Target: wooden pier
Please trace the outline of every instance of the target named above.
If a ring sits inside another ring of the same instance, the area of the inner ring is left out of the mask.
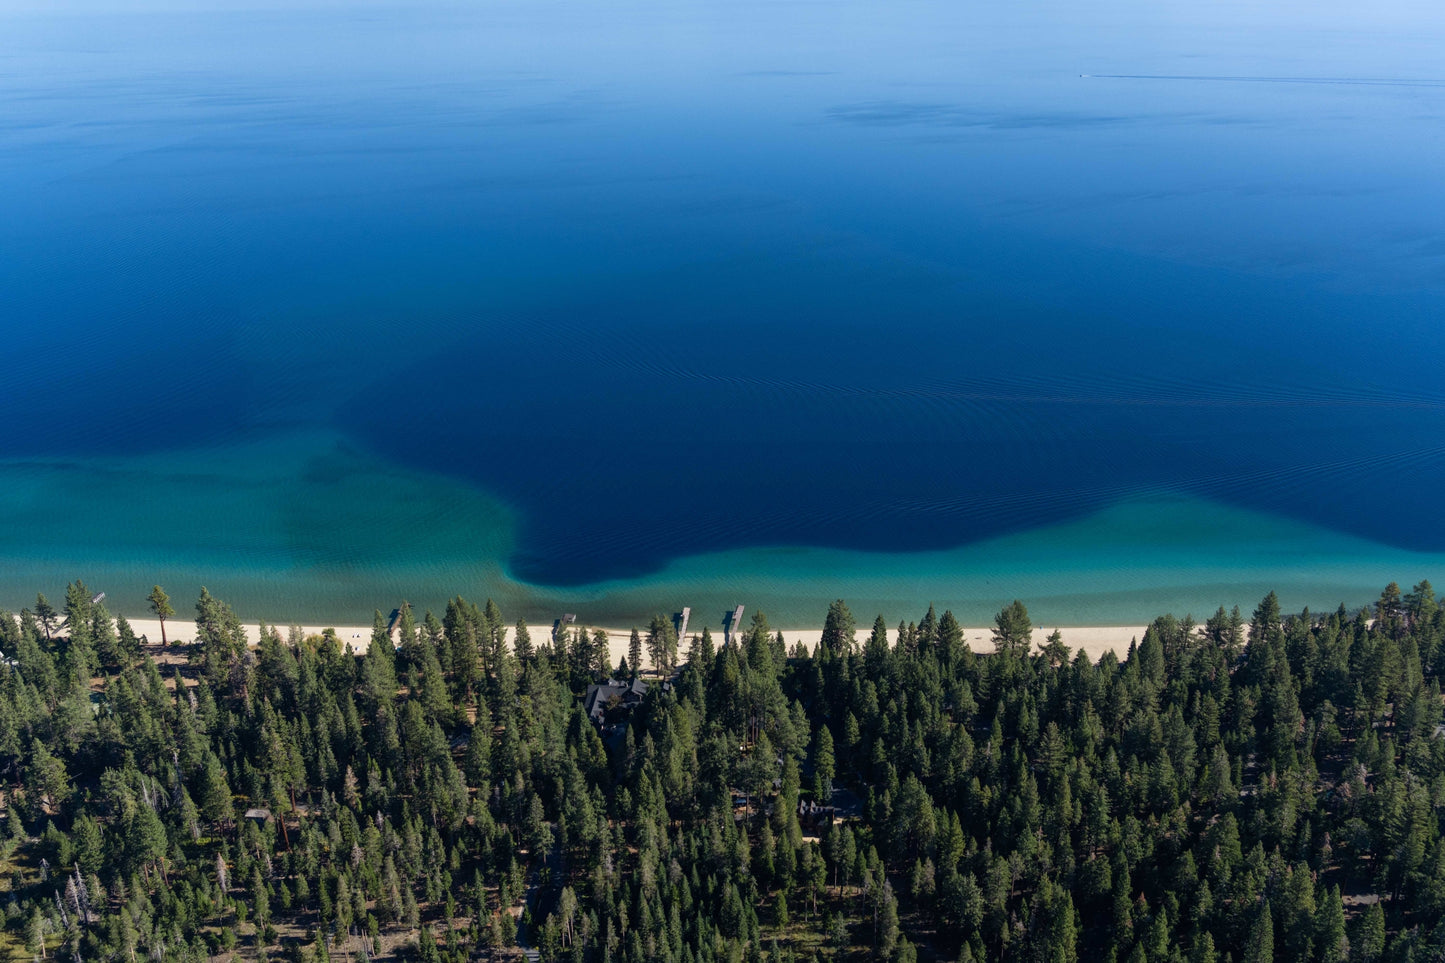
[[[734,634],[740,627],[744,610],[744,605],[738,604],[732,613],[724,615],[724,638],[725,644],[731,644]]]

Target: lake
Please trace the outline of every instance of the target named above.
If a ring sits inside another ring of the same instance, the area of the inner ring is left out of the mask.
[[[622,625],[688,604],[706,613],[743,602],[787,626],[818,624],[834,596],[895,623],[937,603],[977,625],[1015,596],[1052,624],[1116,624],[1255,601],[1275,587],[1287,608],[1366,604],[1389,581],[1445,577],[1445,395],[1439,374],[1445,357],[1445,9],[1433,3],[934,2],[684,2],[244,3],[218,11],[184,3],[16,2],[0,11],[0,305],[8,376],[0,383],[0,605],[16,608],[81,576],[120,611],[139,613],[152,582],[187,600],[204,584],[251,618],[361,621],[405,598],[436,608],[451,594],[498,598],[509,617],[576,611],[583,620]]]

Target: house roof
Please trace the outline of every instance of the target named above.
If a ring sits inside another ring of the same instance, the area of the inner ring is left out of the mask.
[[[629,705],[635,704],[642,699],[648,688],[647,683],[637,678],[629,683],[610,678],[604,683],[589,685],[584,698],[584,711],[595,721],[600,721],[605,715],[610,702],[614,697]]]
[[[601,719],[605,714],[608,704],[614,696],[620,697],[625,688],[613,685],[610,680],[605,684],[597,684],[589,685],[584,700],[584,709],[590,718],[596,721]]]

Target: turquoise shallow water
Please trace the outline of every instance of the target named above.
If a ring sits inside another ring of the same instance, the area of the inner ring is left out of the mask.
[[[627,624],[657,609],[760,606],[782,624],[814,625],[835,595],[896,622],[936,602],[977,623],[1017,595],[1049,622],[1111,624],[1253,601],[1277,587],[1290,607],[1365,603],[1389,580],[1428,578],[1445,549],[1445,398],[1437,376],[1445,349],[1444,165],[1445,11],[1427,2],[1249,4],[1143,0],[958,4],[938,0],[738,3],[584,2],[238,3],[204,11],[161,0],[17,2],[0,11],[0,327],[9,360],[0,387],[0,604],[15,607],[81,576],[126,609],[158,580],[183,600],[205,584],[255,618],[355,621],[404,597],[435,606],[451,593],[497,597],[511,613]]]
[[[1390,580],[1418,580],[1441,570],[1445,555],[1403,551],[1300,523],[1168,493],[1137,496],[1080,519],[936,552],[878,553],[822,548],[762,547],[688,556],[649,576],[556,589],[517,581],[506,570],[514,518],[501,504],[449,479],[390,467],[334,436],[297,435],[227,450],[104,459],[11,461],[0,465],[6,496],[0,548],[0,607],[29,605],[37,584],[54,598],[69,578],[82,577],[119,611],[140,616],[151,583],[165,583],[184,618],[203,583],[251,619],[358,623],[406,598],[439,611],[449,594],[496,598],[509,616],[548,621],[565,608],[593,624],[624,625],[689,604],[697,626],[742,602],[785,628],[820,625],[829,598],[843,595],[863,618],[916,619],[930,602],[952,610],[967,624],[985,624],[1013,597],[1025,598],[1039,625],[1139,624],[1167,611],[1204,617],[1221,604],[1249,607],[1273,588],[1289,609],[1366,604]],[[72,507],[63,517],[51,513],[57,501]]]

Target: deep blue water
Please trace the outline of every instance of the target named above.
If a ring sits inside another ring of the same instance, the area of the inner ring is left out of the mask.
[[[115,486],[11,485],[6,585],[103,558],[169,559],[199,540],[252,547],[242,561],[321,593],[345,566],[387,566],[393,540],[420,546],[459,526],[501,557],[506,577],[547,590],[646,577],[687,556],[764,546],[864,549],[888,560],[1059,525],[1161,492],[1280,518],[1403,552],[1444,553],[1445,179],[1445,16],[1436,4],[1102,2],[504,2],[256,5],[203,13],[178,5],[49,4],[0,10],[0,312],[8,364],[0,389],[0,456],[31,474],[95,469],[151,479],[112,511],[83,554],[33,534]],[[334,488],[358,463],[457,485],[507,506],[506,533],[475,530],[475,515],[425,509],[385,478]],[[320,439],[315,451],[242,482],[223,459],[293,438]],[[187,490],[226,506],[166,522],[175,491],[159,464],[184,465]]]

